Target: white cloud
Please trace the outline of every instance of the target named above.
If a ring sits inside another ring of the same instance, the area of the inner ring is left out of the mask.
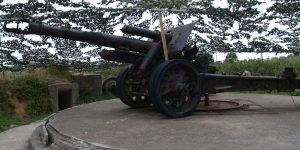
[[[11,4],[22,3],[26,3],[30,0],[2,0],[4,1],[0,4],[2,5]]]
[[[228,8],[229,6],[229,4],[227,0],[215,0],[212,2],[213,6],[217,8],[217,7],[224,8]]]
[[[54,48],[49,48],[47,49],[49,53],[54,55],[56,53],[56,49]]]
[[[17,58],[18,59],[22,59],[22,55],[23,54],[19,53],[19,51],[16,51],[11,54],[11,55]]]
[[[28,35],[24,35],[24,38],[30,39],[34,41],[42,41],[42,40],[41,36],[37,35],[33,35],[32,34]]]
[[[271,0],[260,0],[260,2],[264,2],[258,6],[254,7],[255,8],[259,9],[257,10],[260,11],[261,13],[265,13],[269,7],[271,7],[275,2]]]
[[[238,58],[238,60],[246,60],[255,59],[259,59],[264,58],[262,59],[267,59],[275,57],[285,57],[289,55],[290,54],[284,53],[277,53],[279,54],[273,53],[269,53],[271,52],[265,53],[256,53],[244,52],[242,53],[236,53],[236,54]],[[218,52],[213,54],[213,57],[215,61],[224,61],[226,57],[226,55],[229,53],[224,53]]]
[[[86,48],[82,48],[81,50],[84,54],[85,53],[97,48],[98,47],[84,47]]]

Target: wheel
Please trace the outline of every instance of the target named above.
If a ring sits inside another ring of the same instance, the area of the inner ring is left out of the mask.
[[[114,91],[116,84],[116,79],[118,78],[114,77],[112,77],[107,79],[103,82],[102,89],[104,94],[106,94],[110,92],[111,93],[115,94],[115,89]]]
[[[136,75],[136,71],[132,65],[129,65],[124,68],[119,74],[117,78],[115,91],[116,90],[117,95],[123,103],[131,107],[136,108],[147,107],[150,105],[150,101],[146,93],[147,89],[147,82],[145,78]]]
[[[149,92],[151,101],[153,105],[157,108],[163,113],[169,117],[173,118],[182,117],[189,115],[194,112],[201,98],[199,86],[199,79],[198,74],[196,70],[192,64],[185,60],[175,59],[177,60],[173,60],[167,61],[161,64],[155,69],[151,75],[149,85]]]

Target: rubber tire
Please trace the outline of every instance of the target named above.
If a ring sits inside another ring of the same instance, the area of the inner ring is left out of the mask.
[[[173,60],[165,61],[165,62],[161,64],[156,68],[155,69],[151,75],[150,80],[149,87],[149,91],[150,99],[154,107],[160,112],[161,112],[170,118],[175,118],[184,117],[192,114],[195,110],[199,103],[201,99],[201,95],[200,88],[198,73],[194,66],[189,62],[185,60],[179,59],[175,59]],[[194,100],[191,106],[186,110],[182,112],[175,112],[171,111],[166,108],[161,100],[159,88],[160,86],[160,81],[166,71],[172,67],[176,66],[174,65],[183,65],[190,68],[195,73],[196,79],[196,86],[193,92],[195,96]]]

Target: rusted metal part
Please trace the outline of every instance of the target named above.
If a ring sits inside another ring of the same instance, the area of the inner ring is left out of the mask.
[[[297,88],[300,88],[300,79],[298,78],[290,79],[282,77],[266,76],[246,76],[230,75],[212,74],[206,73],[202,73],[200,74],[201,84],[202,89],[201,93],[217,93],[221,92],[238,91],[243,91],[264,90],[271,90],[288,91],[293,90]]]
[[[204,100],[199,102],[198,106],[197,106],[196,110],[201,111],[214,111],[229,110],[234,109],[241,108],[243,105],[237,102],[232,101],[216,100],[211,100],[209,99],[209,95],[210,94],[206,93],[204,95]]]
[[[209,106],[209,97],[208,93],[205,93],[204,96],[205,96],[204,99],[204,106]]]
[[[209,105],[205,105],[205,102],[200,102],[197,107],[196,110],[199,111],[220,111],[236,109],[243,107],[243,104],[241,104],[237,102],[232,101],[216,100],[210,100],[209,103]]]
[[[160,41],[161,37],[160,39],[160,32],[158,31],[153,31],[145,29],[143,29],[131,26],[126,25],[120,30],[124,33],[145,37],[153,39],[156,41]],[[171,34],[167,34],[165,35],[167,40],[171,40],[172,39],[172,35]]]
[[[116,61],[123,63],[127,63],[139,65],[143,61],[144,57],[144,55],[136,53],[129,52],[125,51],[121,51],[107,50],[102,50],[99,54],[103,60],[104,59],[110,61]]]

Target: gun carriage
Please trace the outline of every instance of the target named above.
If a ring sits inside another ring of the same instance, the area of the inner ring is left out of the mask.
[[[115,90],[117,95],[123,103],[131,107],[136,108],[146,107],[153,105],[157,111],[162,113],[172,118],[187,116],[194,112],[203,94],[230,91],[257,90],[270,90],[274,89],[286,91],[287,90],[293,90],[300,87],[300,78],[296,76],[293,68],[286,68],[282,76],[278,77],[254,76],[224,75],[214,73],[214,69],[210,67],[206,56],[198,53],[197,47],[189,47],[186,43],[195,23],[185,25],[166,31],[166,38],[168,49],[168,53],[170,60],[164,60],[162,43],[159,31],[153,31],[125,25],[121,30],[124,33],[149,38],[148,41],[129,38],[120,36],[110,35],[98,32],[90,32],[54,27],[24,19],[19,20],[6,20],[6,22],[16,22],[17,28],[8,28],[5,23],[4,31],[22,34],[33,34],[50,36],[91,43],[92,44],[114,48],[116,50],[104,50],[99,53],[102,58],[109,61],[113,61],[130,64],[123,69],[117,77]],[[23,29],[18,28],[20,23],[28,23],[27,28]]]

